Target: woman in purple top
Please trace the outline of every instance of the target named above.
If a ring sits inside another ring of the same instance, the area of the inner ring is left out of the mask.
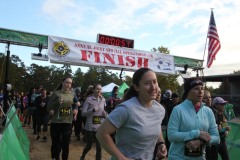
[[[103,120],[106,116],[106,113],[104,109],[105,103],[106,103],[105,98],[102,97],[102,91],[101,93],[102,88],[100,84],[97,84],[93,86],[93,95],[88,97],[84,103],[82,111],[82,116],[86,116],[85,133],[86,143],[87,143],[80,158],[80,160],[84,160],[85,157],[88,152],[91,148],[92,147],[92,143],[95,138],[96,133],[101,124]],[[101,160],[101,146],[97,139],[96,140],[96,160]]]

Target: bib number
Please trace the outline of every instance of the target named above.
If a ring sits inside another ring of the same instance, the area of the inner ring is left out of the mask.
[[[61,116],[69,116],[71,112],[70,108],[64,107],[62,109],[61,107],[59,111],[60,115]]]
[[[101,124],[101,117],[99,116],[93,116],[92,123],[95,124]]]

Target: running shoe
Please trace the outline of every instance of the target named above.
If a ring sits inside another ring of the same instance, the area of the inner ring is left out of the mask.
[[[40,138],[40,136],[37,136],[36,140],[38,141]]]
[[[45,142],[47,142],[47,137],[45,135],[43,138],[44,143]]]

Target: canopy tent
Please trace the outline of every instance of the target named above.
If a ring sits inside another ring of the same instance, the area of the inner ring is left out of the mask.
[[[119,97],[122,97],[124,94],[125,89],[129,88],[129,87],[124,81],[120,86],[118,90]]]
[[[123,96],[125,88],[126,89],[130,87],[124,82],[119,86],[116,84],[112,82],[113,83],[111,83],[107,85],[102,87],[102,92],[105,98],[107,98],[111,96],[112,91],[115,86],[116,86],[120,87],[118,89],[118,97],[122,98],[121,97]]]
[[[116,86],[120,87],[118,85],[112,82],[112,83],[109,84],[102,87],[102,91],[103,93],[108,92],[112,92],[112,89]]]
[[[102,92],[105,98],[112,96],[111,95],[111,93],[114,87],[116,86],[120,87],[118,85],[112,82],[112,83],[109,84],[102,87]]]

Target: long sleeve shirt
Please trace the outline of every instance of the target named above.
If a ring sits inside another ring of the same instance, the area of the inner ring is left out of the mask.
[[[215,119],[214,115],[211,109],[203,104],[201,104],[201,106],[198,112],[196,112],[195,108],[191,101],[190,102],[187,98],[186,100],[174,108],[169,120],[168,127],[168,138],[171,143],[171,146],[170,146],[168,159],[171,160],[196,160],[205,159],[205,155],[203,152],[203,155],[199,157],[192,157],[186,156],[184,155],[184,151],[185,141],[186,141],[194,139],[199,138],[200,135],[200,131],[204,131],[209,133],[211,137],[211,138],[210,144],[218,144],[219,142],[219,136]]]
[[[105,98],[99,98],[99,99],[93,96],[89,96],[84,103],[81,114],[83,115],[81,116],[86,116],[86,119],[85,130],[90,131],[97,131],[97,130],[100,126],[103,120],[103,115],[106,114],[105,109],[104,111],[105,102],[106,104]],[[94,109],[97,111],[93,112],[93,110]]]
[[[42,117],[46,115],[48,115],[47,109],[47,105],[49,101],[49,97],[47,95],[46,97],[38,96],[35,100],[34,106],[35,104],[36,108],[36,116],[38,117]],[[46,104],[43,106],[41,106],[42,101],[44,103]]]

